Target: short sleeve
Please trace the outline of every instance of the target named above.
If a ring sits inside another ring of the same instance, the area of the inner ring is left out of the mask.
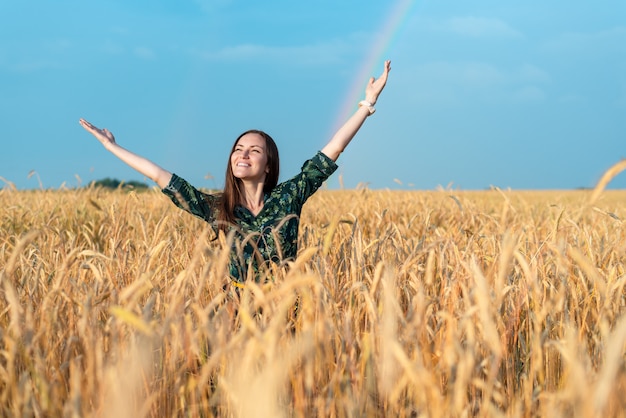
[[[322,182],[326,180],[329,177],[337,170],[338,166],[333,160],[322,152],[318,151],[314,157],[304,163],[302,167],[302,172],[318,172],[315,174],[323,178]]]
[[[214,195],[205,193],[197,189],[188,182],[174,173],[171,179],[167,186],[162,189],[162,192],[169,197],[176,206],[210,223],[214,222],[216,217],[217,197]]]
[[[290,200],[298,206],[302,206],[310,196],[316,192],[322,185],[336,170],[338,166],[334,161],[320,151],[314,157],[306,161],[303,165],[300,173],[289,180],[281,184],[273,194],[276,193],[283,203]]]

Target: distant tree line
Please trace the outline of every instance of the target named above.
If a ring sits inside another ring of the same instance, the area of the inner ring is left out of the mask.
[[[133,180],[129,181],[122,181],[117,179],[107,178],[102,179],[90,182],[88,187],[98,187],[112,189],[135,190],[145,190],[150,187],[145,183]]]

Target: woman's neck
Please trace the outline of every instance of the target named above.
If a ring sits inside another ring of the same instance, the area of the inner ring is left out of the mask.
[[[250,212],[256,216],[260,212],[263,207],[264,203],[264,195],[263,191],[264,187],[264,183],[253,183],[243,182],[243,188],[241,198],[241,205],[247,208]]]

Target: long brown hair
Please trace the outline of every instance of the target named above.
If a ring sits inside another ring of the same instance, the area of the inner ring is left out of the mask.
[[[243,132],[235,141],[230,152],[226,170],[224,190],[219,201],[218,228],[226,233],[229,227],[237,222],[234,213],[235,207],[242,203],[242,184],[241,179],[236,178],[233,173],[230,159],[239,141],[244,135],[252,133],[262,136],[265,140],[267,158],[267,162],[269,170],[265,178],[263,193],[269,193],[277,186],[279,175],[279,166],[280,166],[278,149],[274,140],[265,132],[253,129]]]

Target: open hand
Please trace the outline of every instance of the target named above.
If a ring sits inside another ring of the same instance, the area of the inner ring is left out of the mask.
[[[388,77],[389,72],[391,68],[390,65],[390,60],[385,60],[383,72],[378,79],[371,77],[366,87],[365,99],[372,104],[375,104],[379,95],[382,91],[386,84]]]
[[[113,134],[106,128],[100,129],[95,126],[89,122],[82,118],[79,121],[81,126],[99,140],[105,147],[108,145],[115,144],[115,139]]]

